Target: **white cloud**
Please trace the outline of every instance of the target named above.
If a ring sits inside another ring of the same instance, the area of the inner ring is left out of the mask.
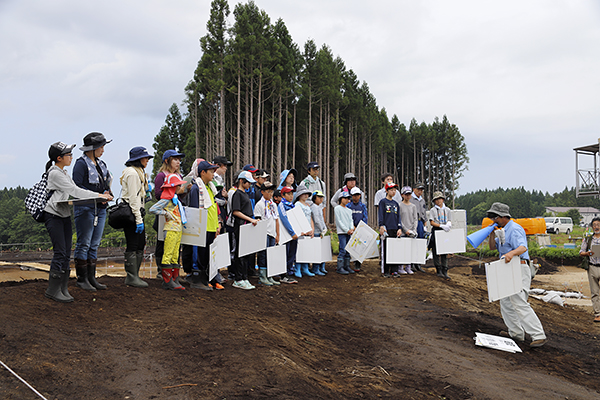
[[[478,188],[521,185],[553,192],[574,184],[574,147],[594,143],[599,135],[596,120],[600,87],[600,3],[586,0],[486,1],[377,1],[305,0],[301,6],[294,2],[278,0],[255,0],[258,7],[265,10],[273,22],[282,17],[299,48],[311,37],[319,47],[326,43],[362,80],[367,82],[380,107],[385,107],[390,117],[395,113],[406,125],[413,119],[429,122],[445,114],[465,135],[472,162],[460,186],[469,192]],[[0,2],[0,131],[6,148],[25,148],[39,166],[18,179],[2,177],[0,186],[32,185],[39,177],[49,144],[57,140],[79,143],[87,132],[97,130],[116,140],[107,149],[106,160],[117,176],[130,148],[138,144],[150,147],[171,105],[182,101],[184,88],[191,77],[201,54],[198,39],[204,35],[210,7],[209,1],[107,1],[99,3],[64,0],[49,2],[17,0]],[[497,173],[489,159],[493,154],[498,160],[495,165],[506,165],[506,174]],[[522,165],[531,165],[532,173],[522,173]],[[499,155],[498,139],[506,152]],[[229,1],[232,12],[236,3]]]

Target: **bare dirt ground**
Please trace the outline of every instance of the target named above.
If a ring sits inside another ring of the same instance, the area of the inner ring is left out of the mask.
[[[0,283],[0,359],[49,399],[239,399],[243,398],[312,399],[600,399],[599,326],[594,326],[590,310],[575,306],[562,307],[530,299],[551,341],[537,350],[522,344],[523,353],[514,354],[474,346],[475,332],[497,334],[504,326],[497,303],[488,303],[485,276],[467,261],[454,257],[449,282],[437,278],[432,270],[396,279],[381,279],[376,261],[367,261],[362,273],[344,277],[334,273],[331,263],[327,277],[302,278],[300,284],[241,291],[227,284],[223,292],[186,291],[182,293],[166,292],[154,278],[147,289],[126,288],[119,277],[100,277],[110,290],[92,293],[77,289],[72,278],[70,291],[77,301],[65,305],[44,298],[45,279]],[[0,399],[35,399],[39,397],[0,366]],[[532,286],[553,288],[551,283],[536,279]]]

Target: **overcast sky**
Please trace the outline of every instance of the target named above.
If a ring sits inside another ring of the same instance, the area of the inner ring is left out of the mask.
[[[281,17],[300,48],[310,37],[320,46],[325,43],[369,86],[380,107],[385,107],[390,117],[395,113],[407,126],[412,118],[429,123],[445,114],[465,137],[470,159],[469,169],[461,180],[459,194],[486,188],[523,186],[552,193],[575,185],[575,156],[573,148],[597,142],[600,135],[598,117],[600,106],[600,2],[593,0],[487,1],[329,0],[255,0],[258,7],[266,11],[273,23]],[[0,131],[3,139],[0,149],[0,187],[32,186],[42,173],[50,143],[59,140],[81,146],[84,134],[98,130],[114,141],[106,147],[105,159],[114,176],[119,177],[130,148],[140,144],[150,149],[172,103],[182,104],[184,87],[191,78],[200,56],[199,38],[205,34],[210,7],[209,0],[138,0],[93,2],[69,0],[0,0]],[[229,1],[232,12],[236,3]]]

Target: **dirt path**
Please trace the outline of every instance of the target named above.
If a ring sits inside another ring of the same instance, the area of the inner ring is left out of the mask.
[[[380,279],[376,263],[370,261],[361,275],[344,277],[331,272],[327,277],[303,278],[299,285],[243,291],[228,286],[224,292],[186,291],[180,294],[161,290],[159,280],[151,280],[148,290],[123,287],[121,278],[100,278],[110,289],[104,292],[88,293],[73,287],[74,304],[59,304],[43,297],[46,281],[0,283],[0,358],[49,399],[197,399],[202,398],[353,399],[372,398],[421,399],[593,399],[600,398],[599,327],[593,325],[590,312],[578,307],[550,305],[531,299],[551,341],[536,351],[522,345],[523,353],[511,354],[474,346],[473,335],[478,331],[495,334],[504,328],[497,303],[488,303],[484,276],[471,274],[471,267],[451,268],[452,281],[445,282],[428,273],[393,279]],[[34,394],[2,368],[0,372],[0,399],[36,399]]]

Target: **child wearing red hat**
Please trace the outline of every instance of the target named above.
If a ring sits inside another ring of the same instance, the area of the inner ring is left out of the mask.
[[[162,187],[161,199],[149,209],[149,213],[157,215],[164,215],[166,220],[164,228],[166,232],[164,243],[164,253],[162,259],[162,267],[161,272],[163,279],[162,285],[164,289],[171,290],[185,290],[185,288],[179,284],[177,279],[179,275],[179,251],[183,229],[183,225],[187,222],[182,203],[178,199],[176,193],[180,186],[187,183],[176,174],[168,174]]]

